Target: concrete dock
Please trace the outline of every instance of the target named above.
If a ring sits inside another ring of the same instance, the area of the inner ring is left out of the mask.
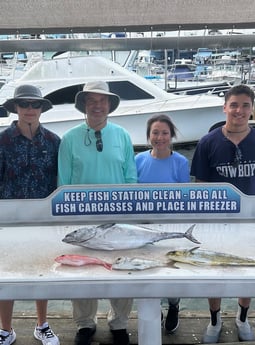
[[[173,335],[166,335],[163,328],[162,331],[162,344],[202,344],[201,341],[203,332],[209,321],[208,311],[193,311],[181,310],[179,314],[180,316],[180,324],[178,329]],[[59,335],[61,345],[73,345],[74,337],[76,333],[76,327],[72,319],[72,316],[70,312],[64,312],[60,314],[50,312],[49,315],[48,320],[55,333]],[[13,326],[17,334],[16,345],[36,345],[40,344],[33,336],[33,332],[36,321],[36,316],[31,314],[16,312],[14,314]],[[239,343],[235,324],[235,312],[231,311],[222,313],[223,327],[220,339],[220,343],[231,345],[237,344]],[[107,323],[107,314],[100,312],[98,315],[98,322],[97,331],[93,339],[93,345],[108,345],[112,344],[112,338]],[[128,331],[129,331],[131,344],[138,344],[137,329],[137,314],[135,310],[131,313]],[[255,312],[249,312],[249,319],[252,326],[255,327]],[[244,342],[248,345],[254,345],[255,342]],[[165,315],[167,311],[163,310]]]

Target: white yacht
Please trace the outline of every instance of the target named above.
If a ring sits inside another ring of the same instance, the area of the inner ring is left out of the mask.
[[[185,143],[197,141],[204,135],[213,124],[225,119],[222,109],[223,99],[215,95],[200,94],[196,95],[176,95],[166,92],[144,78],[105,58],[93,56],[84,57],[66,57],[40,61],[34,65],[17,81],[6,83],[0,90],[0,105],[7,99],[13,97],[15,87],[20,84],[33,84],[40,88],[44,97],[50,99],[53,104],[53,109],[41,115],[41,121],[46,127],[54,131],[61,136],[70,128],[84,121],[84,115],[74,108],[75,94],[82,89],[85,83],[89,81],[100,80],[108,82],[111,91],[118,94],[121,99],[120,105],[117,110],[109,115],[109,120],[122,126],[130,133],[134,146],[142,146],[147,145],[146,132],[146,122],[153,114],[162,113],[169,115],[178,129],[177,143]],[[7,127],[18,116],[14,114],[7,114],[2,107],[0,118],[0,131]]]

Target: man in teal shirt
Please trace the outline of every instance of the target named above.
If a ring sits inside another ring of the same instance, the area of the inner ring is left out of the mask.
[[[88,82],[82,91],[77,94],[75,100],[75,107],[80,111],[85,114],[85,122],[73,128],[64,134],[59,148],[58,169],[58,185],[85,184],[114,184],[137,183],[137,178],[136,167],[134,159],[134,152],[130,137],[125,129],[108,121],[108,114],[114,111],[118,106],[120,101],[119,96],[110,92],[108,84],[104,82]],[[72,300],[73,308],[73,316],[78,328],[78,331],[75,338],[75,345],[90,345],[92,337],[96,329],[96,324],[97,300],[90,299],[86,300]],[[113,335],[113,345],[129,345],[129,337],[126,330],[129,316],[132,306],[132,299],[111,299],[111,319],[109,323],[110,328]]]

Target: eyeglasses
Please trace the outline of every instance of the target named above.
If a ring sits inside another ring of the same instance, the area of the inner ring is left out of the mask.
[[[238,167],[241,161],[242,157],[242,153],[239,147],[237,145],[235,151],[235,155],[234,162],[232,164],[233,167]]]
[[[34,109],[38,109],[42,107],[42,102],[40,101],[29,101],[23,100],[25,101],[17,101],[16,103],[19,107],[24,108],[28,108],[30,106]]]
[[[96,143],[96,148],[98,152],[102,152],[103,150],[103,143],[101,133],[101,131],[95,131]]]

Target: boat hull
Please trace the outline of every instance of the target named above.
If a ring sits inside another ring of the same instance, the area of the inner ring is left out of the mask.
[[[177,128],[177,138],[173,140],[176,143],[186,143],[198,141],[202,136],[206,134],[212,125],[225,119],[221,106],[217,105],[205,109],[203,108],[177,109],[172,111],[162,109],[158,111],[151,109],[151,111],[135,113],[133,112],[125,113],[120,111],[109,115],[108,120],[123,127],[129,132],[134,146],[147,146],[148,142],[146,136],[146,127],[148,119],[153,115],[162,113],[169,116]],[[45,127],[62,137],[65,132],[84,121],[84,115],[71,106],[63,106],[59,108],[56,107],[46,113],[42,113],[40,121]],[[0,118],[0,132],[9,126],[13,120],[17,119],[17,115],[12,114],[7,118]]]

